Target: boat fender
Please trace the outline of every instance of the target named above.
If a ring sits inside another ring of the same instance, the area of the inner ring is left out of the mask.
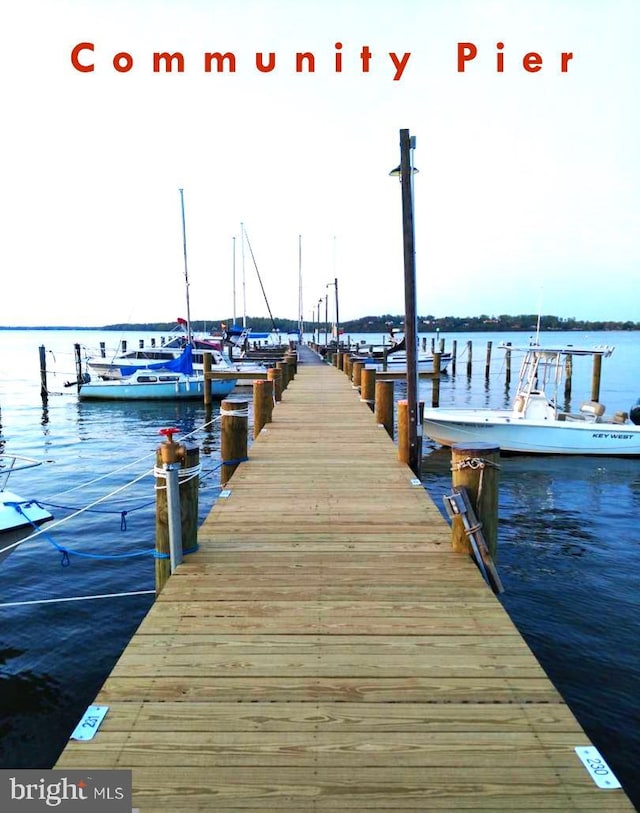
[[[635,425],[640,425],[640,399],[638,399],[635,404],[630,410],[629,415],[631,422]]]

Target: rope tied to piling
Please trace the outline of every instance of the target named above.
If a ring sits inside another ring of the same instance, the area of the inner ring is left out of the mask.
[[[248,417],[249,413],[248,405],[241,409],[228,409],[221,406],[221,411],[220,409],[221,416],[230,417]]]
[[[182,468],[178,469],[178,478],[180,483],[185,483],[199,476],[202,470],[202,464],[199,463],[195,466]],[[163,466],[154,466],[153,471],[154,476],[159,479],[166,479],[167,473]],[[160,486],[156,485],[156,491],[160,488],[166,488],[166,486]]]
[[[500,464],[488,459],[477,457],[469,457],[461,460],[451,466],[451,471],[458,471],[467,468],[480,471],[476,504],[480,504],[481,497],[482,493],[484,469],[488,467],[500,470]]]
[[[458,471],[465,468],[478,469],[483,469],[487,466],[500,469],[500,465],[490,460],[484,458],[475,457],[471,458],[467,458],[459,461],[451,466],[451,471]]]

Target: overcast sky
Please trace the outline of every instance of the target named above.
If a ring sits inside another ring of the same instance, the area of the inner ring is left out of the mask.
[[[399,162],[399,130],[407,127],[416,138],[415,214],[418,313],[439,316],[544,312],[567,317],[640,321],[640,102],[640,3],[633,0],[220,0],[25,0],[3,5],[0,53],[2,112],[0,263],[3,277],[1,325],[49,325],[168,321],[186,315],[180,189],[184,191],[192,319],[221,319],[233,314],[233,248],[236,255],[236,313],[248,315],[268,314],[249,249],[240,239],[243,222],[274,316],[298,317],[299,235],[302,243],[303,313],[308,321],[319,300],[334,291],[326,285],[338,277],[341,320],[404,310],[400,183],[388,174]],[[154,71],[154,52],[182,53],[185,71]],[[234,55],[236,72],[224,71],[204,71],[207,51]],[[458,71],[458,43],[473,43],[478,55]],[[313,53],[316,71],[296,71],[296,52]],[[134,63],[129,71],[113,69],[115,54],[130,54]],[[78,43],[94,43],[79,52],[77,63],[94,71],[76,70],[70,56]],[[256,53],[267,63],[275,55],[273,71],[257,70]]]

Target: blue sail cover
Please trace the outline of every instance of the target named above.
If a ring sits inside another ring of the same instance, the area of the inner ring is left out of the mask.
[[[244,332],[247,334],[247,338],[252,339],[268,338],[271,334],[270,332],[255,332],[250,328],[244,328],[235,324],[234,324],[229,327],[227,327],[226,332],[229,337],[235,337],[242,336]]]
[[[138,370],[165,370],[182,373],[188,375],[193,375],[193,368],[192,349],[191,345],[187,345],[184,349],[181,355],[173,359],[168,359],[164,361],[143,365],[132,367],[120,368],[121,375],[125,377]]]

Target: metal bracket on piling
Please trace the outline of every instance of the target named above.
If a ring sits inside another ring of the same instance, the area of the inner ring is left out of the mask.
[[[170,568],[172,575],[179,564],[183,561],[181,517],[179,486],[179,470],[182,465],[178,462],[164,463],[164,468],[166,475],[168,521],[170,553]]]
[[[505,591],[481,530],[482,525],[477,518],[469,498],[466,488],[459,486],[454,489],[454,493],[450,495],[444,495],[443,500],[448,513],[452,519],[457,516],[461,518],[465,531],[470,543],[473,558],[484,578],[496,595]]]

